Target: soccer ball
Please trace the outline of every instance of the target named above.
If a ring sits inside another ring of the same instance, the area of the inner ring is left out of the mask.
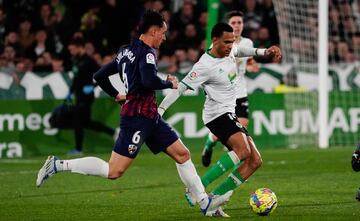
[[[254,212],[261,216],[266,216],[273,212],[276,209],[277,205],[277,198],[274,192],[268,188],[260,188],[251,194],[249,201],[250,205],[250,206]]]

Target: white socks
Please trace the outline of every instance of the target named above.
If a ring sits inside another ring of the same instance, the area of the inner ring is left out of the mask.
[[[102,176],[100,177],[108,178],[109,171],[109,167],[108,163],[103,160],[99,158],[93,157],[83,157],[85,158],[81,158],[69,160],[57,160],[55,161],[56,169],[59,171],[70,171],[74,173],[77,173],[85,175]]]
[[[201,208],[206,208],[206,207],[208,203],[208,196],[206,192],[199,176],[198,175],[193,163],[192,164],[191,158],[184,163],[182,164],[175,163],[180,177],[182,181],[189,190],[194,196],[199,204]]]

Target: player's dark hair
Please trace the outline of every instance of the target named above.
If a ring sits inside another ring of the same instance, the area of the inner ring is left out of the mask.
[[[157,26],[161,28],[162,27],[165,20],[163,16],[158,12],[151,10],[147,10],[143,15],[140,20],[138,27],[138,30],[139,34],[143,34],[147,32],[151,26]]]
[[[228,21],[233,17],[238,16],[242,18],[244,17],[244,16],[243,12],[237,10],[233,10],[233,11],[228,12],[225,17],[226,19],[226,21]]]
[[[217,37],[221,37],[224,31],[225,32],[231,32],[231,33],[233,32],[233,28],[228,24],[223,22],[219,22],[221,23],[217,23],[213,28],[211,32],[211,38]]]

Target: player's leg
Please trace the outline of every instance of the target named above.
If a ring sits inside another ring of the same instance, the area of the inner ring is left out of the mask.
[[[110,179],[115,179],[121,177],[131,164],[133,159],[119,154],[113,151],[110,159],[109,163],[99,158],[95,157],[87,157],[68,160],[61,160],[53,156],[49,156],[44,165],[39,171],[36,184],[39,188],[43,182],[56,173],[60,172],[69,171],[75,173],[86,175],[98,176]]]
[[[110,159],[108,163],[101,159],[96,157],[87,157],[68,160],[60,160],[53,156],[48,158],[43,166],[39,171],[36,183],[38,187],[51,176],[58,172],[67,171],[88,175],[98,176],[111,179],[115,179],[121,176],[128,168],[131,164],[133,160],[137,155],[147,135],[146,131],[150,131],[146,128],[152,125],[149,123],[143,123],[144,119],[129,118],[129,119],[122,117],[121,130]]]
[[[183,143],[179,139],[164,150],[168,155],[176,161],[176,166],[180,177],[182,181],[191,194],[199,205],[204,215],[209,216],[214,216],[229,217],[222,209],[220,206],[227,202],[229,200],[231,193],[220,196],[213,197],[209,197],[205,191],[205,189],[201,182],[194,165],[190,157],[190,153]]]
[[[232,171],[228,177],[212,191],[215,194],[219,194],[219,195],[227,193],[229,191],[233,190],[237,187],[243,183],[261,166],[262,162],[261,156],[254,143],[251,137],[246,135],[246,139],[243,139],[246,147],[250,149],[250,156],[244,159],[244,160],[241,165],[240,165]],[[240,139],[235,137],[234,137],[230,137],[233,139]],[[239,151],[239,153],[243,153],[243,151]],[[241,148],[245,148],[243,145]],[[238,147],[233,147],[236,148]]]
[[[219,137],[223,144],[225,144],[231,150],[230,146],[226,143],[230,136],[239,132],[242,127],[236,120],[236,117],[229,113],[222,115],[210,122],[205,125],[215,134]],[[223,154],[219,160],[204,174],[201,179],[204,186],[207,187],[211,183],[231,169],[240,162],[238,155],[234,151],[230,151]]]
[[[203,166],[207,167],[210,165],[212,156],[213,148],[216,144],[218,140],[218,139],[214,134],[210,132],[207,137],[206,140],[204,147],[202,151],[202,162]]]
[[[191,160],[189,151],[186,147],[181,141],[171,127],[161,118],[158,121],[156,126],[153,130],[151,136],[145,141],[150,150],[155,154],[163,151],[175,160],[177,169],[180,177],[185,186],[190,190],[195,197],[202,211],[206,215],[214,215],[220,205],[226,202],[226,196],[222,197],[212,198],[207,195],[195,168],[194,164]]]
[[[201,204],[202,202],[206,207],[207,203],[206,201],[208,197],[203,186],[192,161],[191,162],[190,154],[189,150],[183,144],[180,139],[179,139],[169,146],[165,151],[170,157],[176,161],[176,166],[180,177],[182,181],[189,190],[195,197],[197,202]]]
[[[162,151],[169,155],[173,159],[175,160],[177,169],[180,177],[183,182],[187,188],[191,189],[195,196],[197,201],[201,202],[200,201],[206,198],[207,200],[207,195],[190,157],[190,152],[181,141],[176,134],[168,124],[160,117],[154,129],[153,129],[151,134],[146,141],[146,143],[150,150],[155,154],[156,154]]]
[[[75,149],[69,151],[69,154],[74,155],[81,155],[82,153],[83,144],[84,136],[84,129],[86,124],[90,119],[90,108],[91,103],[87,102],[87,100],[81,97],[81,98],[77,97],[77,102],[74,109],[74,115],[73,119],[74,125],[74,133],[75,145]]]
[[[238,120],[243,127],[247,128],[248,126],[248,118],[240,117],[238,117]]]
[[[216,163],[208,170],[206,172],[201,178],[202,184],[206,187],[229,170],[234,167],[234,165],[238,164],[240,161],[238,157],[234,151],[230,151],[225,153],[224,153]]]
[[[78,154],[82,154],[83,143],[84,135],[84,119],[78,114],[76,114],[76,116],[74,120],[74,135],[75,145],[75,149],[69,151],[69,154],[74,155]]]

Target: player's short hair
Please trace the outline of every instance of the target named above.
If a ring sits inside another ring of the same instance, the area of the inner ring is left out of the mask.
[[[165,20],[162,14],[153,10],[147,10],[143,15],[141,18],[138,26],[138,30],[139,34],[143,34],[147,32],[151,26],[157,26],[161,28],[163,25]]]
[[[221,37],[224,31],[225,32],[231,32],[231,33],[233,32],[233,28],[228,24],[223,22],[219,22],[221,23],[217,23],[213,28],[211,32],[211,38],[217,37]]]
[[[237,10],[233,10],[233,11],[228,12],[225,17],[226,19],[226,21],[228,21],[233,17],[238,16],[242,18],[244,17],[244,16],[243,12]]]

